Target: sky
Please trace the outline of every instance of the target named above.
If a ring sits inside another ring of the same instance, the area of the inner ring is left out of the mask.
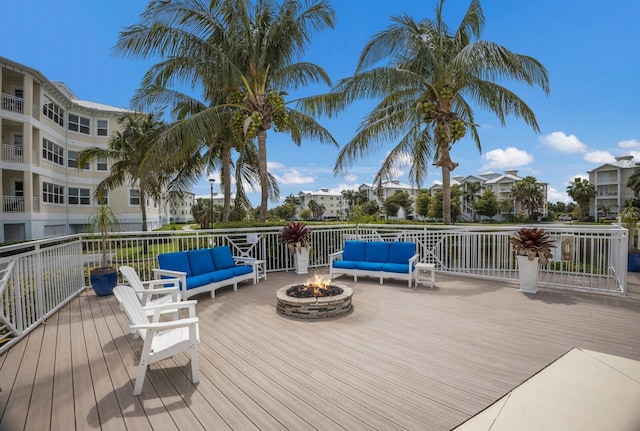
[[[482,148],[480,153],[470,138],[465,137],[454,145],[451,158],[460,164],[451,176],[463,176],[516,169],[521,177],[529,175],[549,184],[548,201],[570,202],[565,189],[577,177],[588,178],[587,172],[622,155],[632,155],[640,163],[640,53],[637,24],[640,8],[638,0],[535,0],[484,0],[485,27],[480,39],[499,43],[512,51],[537,58],[548,69],[551,91],[549,97],[540,89],[513,82],[500,83],[521,97],[536,114],[540,130],[538,134],[516,117],[508,117],[504,128],[491,112],[474,107]],[[156,61],[123,58],[113,55],[112,49],[123,29],[138,22],[147,0],[112,0],[105,2],[78,0],[0,0],[0,13],[10,25],[0,25],[0,55],[38,70],[51,81],[62,81],[81,99],[127,108],[144,72]],[[392,16],[407,14],[417,20],[434,17],[435,0],[332,0],[337,16],[336,28],[314,35],[313,42],[303,58],[324,68],[334,82],[353,74],[362,49],[370,37],[390,25]],[[327,188],[337,191],[356,188],[363,183],[371,183],[381,161],[396,143],[384,143],[368,156],[359,160],[343,175],[334,175],[333,169],[339,148],[306,140],[299,148],[284,135],[269,130],[267,140],[269,171],[278,178],[282,200],[290,194]],[[334,119],[318,118],[342,147],[353,137],[359,124],[372,107],[373,101],[358,101]],[[457,28],[469,0],[447,0],[443,15],[450,28]],[[441,170],[433,166],[421,185],[426,188],[441,181]],[[198,196],[209,196],[210,187],[205,174],[191,190]],[[329,87],[317,85],[289,97],[327,92]],[[408,184],[406,167],[398,173],[398,180]],[[248,194],[254,205],[260,202],[259,193]]]

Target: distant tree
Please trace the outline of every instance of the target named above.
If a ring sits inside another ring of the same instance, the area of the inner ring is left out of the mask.
[[[299,197],[292,194],[289,194],[284,200],[283,204],[294,204],[296,207],[300,205],[301,202]]]
[[[627,182],[626,186],[630,188],[634,193],[634,195],[636,198],[640,197],[640,167],[636,167],[632,173],[627,181]]]
[[[477,198],[477,193],[482,189],[481,185],[479,181],[474,182],[470,181],[463,184],[463,199],[466,204],[472,206],[470,207],[475,209],[474,204]],[[472,216],[473,219],[473,213]]]
[[[527,212],[527,217],[531,220],[531,216],[543,206],[545,197],[541,187],[536,178],[532,176],[527,176],[522,180],[515,183],[511,190],[511,197],[517,200]]]
[[[596,190],[594,185],[590,184],[588,180],[576,177],[572,183],[571,182],[567,188],[567,194],[580,206],[582,219],[587,218],[589,211],[589,201],[596,196]]]
[[[383,201],[383,206],[387,215],[396,217],[400,208],[404,209],[406,214],[412,212],[413,201],[407,192],[403,191],[397,191],[396,193],[386,198],[384,202]]]
[[[306,221],[310,220],[312,216],[312,213],[310,209],[306,208],[300,212],[300,218]]]
[[[488,217],[491,219],[497,214],[499,210],[499,206],[496,194],[491,190],[486,189],[480,198],[474,202],[474,208],[479,215]]]
[[[297,209],[297,205],[290,202],[273,208],[273,213],[275,216],[285,220],[292,220],[295,216]]]
[[[430,192],[427,190],[420,190],[416,199],[416,214],[423,217],[427,217],[428,215],[429,204],[431,199]]]
[[[311,210],[313,217],[314,220],[320,220],[322,216],[324,213],[325,209],[324,205],[319,204],[314,200],[310,200],[308,204],[308,208]]]
[[[459,202],[463,195],[463,192],[459,185],[454,185],[450,187],[451,201],[450,213],[453,221],[460,217],[461,213]],[[428,213],[430,218],[439,219],[443,218],[442,206],[443,194],[442,190],[438,190],[434,196],[432,196],[429,206],[429,211]]]
[[[378,214],[380,210],[378,203],[374,200],[370,200],[365,202],[358,206],[362,211],[363,215],[373,216]]]

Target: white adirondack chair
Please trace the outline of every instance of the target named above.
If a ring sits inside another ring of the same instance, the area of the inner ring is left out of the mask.
[[[123,310],[131,322],[129,326],[131,332],[136,333],[144,342],[140,358],[136,380],[134,387],[133,396],[141,393],[148,365],[170,357],[183,351],[190,350],[191,359],[192,383],[199,383],[199,358],[198,354],[199,336],[199,328],[198,319],[195,314],[195,306],[197,301],[186,301],[148,306],[145,310],[142,305],[136,293],[130,286],[119,285],[114,288],[114,294]],[[188,307],[189,317],[170,321],[159,321],[162,311],[168,309],[173,310]],[[151,318],[147,315],[147,311],[152,311]]]
[[[142,281],[134,268],[124,265],[118,268],[127,282],[136,292],[143,307],[150,305],[155,305],[173,302],[177,302],[181,300],[179,278],[155,279],[146,281]]]

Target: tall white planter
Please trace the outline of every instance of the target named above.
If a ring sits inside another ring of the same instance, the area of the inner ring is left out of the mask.
[[[539,257],[535,257],[533,260],[529,260],[527,256],[522,256],[518,255],[517,258],[519,272],[520,286],[520,292],[534,294],[538,291],[537,287],[539,274],[539,266],[538,268]]]
[[[299,247],[294,253],[294,265],[296,274],[308,274],[309,256],[309,249],[305,247]]]

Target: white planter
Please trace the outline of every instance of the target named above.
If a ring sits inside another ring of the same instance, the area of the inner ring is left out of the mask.
[[[294,253],[294,262],[295,270],[296,274],[308,274],[309,256],[309,252],[308,248],[302,247]]]
[[[520,292],[534,294],[538,292],[537,286],[538,282],[539,270],[538,264],[539,258],[535,256],[534,260],[529,260],[527,256],[521,256],[517,256],[520,284]]]

